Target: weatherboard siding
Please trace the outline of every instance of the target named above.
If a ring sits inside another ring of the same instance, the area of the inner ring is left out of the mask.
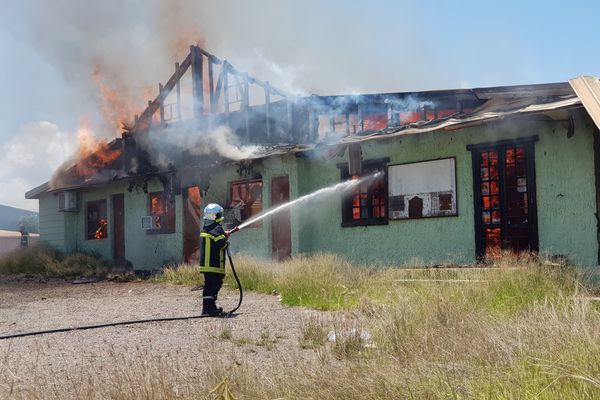
[[[141,225],[142,217],[149,214],[148,205],[148,195],[141,190],[129,192],[127,184],[117,184],[104,187],[83,190],[80,211],[76,213],[69,213],[66,222],[67,229],[66,234],[67,251],[72,252],[80,251],[94,253],[106,259],[113,259],[113,237],[112,196],[118,194],[124,194],[125,248],[125,258],[132,263],[135,269],[157,269],[164,265],[177,263],[181,261],[181,257],[183,245],[182,234],[182,195],[176,196],[176,223],[175,232],[170,234],[149,234],[143,230]],[[86,239],[86,221],[85,206],[86,202],[107,199],[108,237],[104,239],[90,240]],[[148,192],[162,191],[162,187],[158,180],[150,180],[148,184]]]
[[[60,251],[68,251],[65,247],[65,213],[58,211],[58,196],[51,194],[45,194],[39,197],[39,219],[40,241],[45,243],[55,248]]]

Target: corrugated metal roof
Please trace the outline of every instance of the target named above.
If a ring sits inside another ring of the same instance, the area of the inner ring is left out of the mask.
[[[582,76],[568,80],[569,82],[589,114],[599,129],[600,129],[600,81],[597,77],[585,76]]]

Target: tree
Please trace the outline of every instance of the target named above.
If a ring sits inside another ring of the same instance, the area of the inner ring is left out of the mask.
[[[38,233],[39,231],[39,220],[38,215],[34,214],[28,214],[30,215],[25,215],[20,217],[18,221],[18,227],[22,226],[30,233]]]

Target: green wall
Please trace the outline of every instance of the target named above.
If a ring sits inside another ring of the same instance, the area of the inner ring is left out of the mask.
[[[39,199],[39,217],[40,239],[58,250],[63,252],[66,251],[65,244],[65,214],[58,211],[58,196],[53,194],[45,193]]]
[[[377,265],[399,265],[417,261],[426,263],[475,262],[475,245],[472,164],[467,145],[535,135],[540,136],[535,146],[539,238],[540,251],[565,255],[578,264],[597,265],[598,245],[596,239],[594,171],[591,122],[584,113],[576,115],[575,136],[567,138],[567,127],[559,122],[537,121],[502,122],[453,132],[440,132],[365,142],[362,146],[364,160],[390,157],[389,165],[451,157],[456,157],[456,171],[458,216],[405,220],[390,220],[388,226],[342,227],[341,202],[339,194],[301,205],[291,210],[292,242],[292,255],[317,252],[333,252],[342,254],[354,261]],[[125,236],[126,258],[138,269],[155,269],[167,263],[181,261],[183,249],[183,219],[182,196],[176,196],[176,232],[172,234],[148,234],[141,229],[141,217],[148,214],[148,195],[141,192],[127,192],[127,184],[114,184],[106,187],[83,190],[81,211],[77,213],[59,213],[57,196],[46,194],[40,198],[40,227],[42,239],[63,251],[93,251],[108,259],[113,256],[111,202],[111,195],[123,193],[125,201]],[[261,176],[263,180],[263,210],[270,207],[271,178],[284,175],[289,175],[291,196],[295,198],[321,188],[340,182],[340,173],[335,164],[346,162],[344,158],[327,159],[323,156],[311,158],[286,155],[255,161],[250,175],[240,176],[235,165],[225,166],[212,174],[208,192],[202,199],[202,207],[213,201],[227,207],[230,182]],[[243,229],[232,238],[232,252],[271,258],[271,220],[266,218],[261,226]],[[109,217],[109,239],[85,240],[85,202],[107,198]],[[148,192],[163,190],[160,183],[156,180],[149,182]]]
[[[298,187],[298,168],[296,156],[290,155],[285,155],[257,161],[253,167],[253,174],[245,176],[239,175],[235,166],[227,166],[212,175],[209,189],[202,201],[202,207],[211,202],[215,202],[226,208],[229,197],[229,184],[234,181],[262,177],[263,183],[263,211],[271,206],[271,184],[272,178],[285,175],[289,176],[290,184],[290,197],[295,198],[300,194]],[[271,219],[265,219],[259,227],[248,227],[235,234],[231,242],[231,249],[233,253],[243,253],[265,258],[271,258]],[[300,251],[297,225],[299,225],[298,214],[292,212],[291,216],[292,234],[292,253],[296,254]]]
[[[468,144],[486,143],[504,139],[540,135],[535,148],[539,234],[540,251],[566,255],[574,262],[587,265],[596,264],[598,247],[596,239],[594,174],[591,125],[589,120],[580,115],[576,122],[576,134],[571,138],[567,138],[567,128],[560,123],[521,121],[517,124],[508,122],[451,132],[442,132],[367,142],[362,145],[364,160],[390,157],[389,165],[451,157],[456,157],[457,198],[458,216],[407,220],[390,220],[387,226],[341,227],[342,218],[339,198],[315,202],[303,213],[300,231],[300,252],[333,252],[347,255],[351,260],[373,264],[396,265],[421,261],[426,263],[475,262],[475,248],[473,186],[471,153],[466,148]],[[347,160],[338,158],[329,161],[305,160],[299,161],[303,172],[300,185],[304,194],[340,181],[340,173],[336,164]]]

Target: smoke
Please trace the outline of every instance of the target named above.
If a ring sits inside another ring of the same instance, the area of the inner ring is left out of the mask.
[[[163,129],[152,129],[146,137],[139,138],[138,142],[149,155],[153,164],[157,166],[166,167],[170,164],[178,164],[182,159],[184,153],[193,156],[210,156],[211,160],[222,158],[237,161],[250,158],[260,152],[261,146],[243,144],[240,139],[229,127],[221,126],[208,130],[200,130],[189,127],[176,126]]]
[[[221,156],[231,160],[240,160],[249,158],[257,154],[261,147],[256,145],[243,145],[238,136],[233,133],[229,127],[221,126],[202,136],[190,151],[194,155],[205,155],[215,152]]]
[[[26,124],[9,140],[0,144],[0,151],[4,158],[0,170],[0,181],[5,189],[0,194],[0,203],[30,209],[35,209],[35,204],[31,204],[32,200],[25,201],[23,197],[25,192],[41,184],[48,178],[47,174],[60,166],[62,162],[72,154],[77,146],[77,142],[75,133],[61,131],[56,124],[45,121]]]

